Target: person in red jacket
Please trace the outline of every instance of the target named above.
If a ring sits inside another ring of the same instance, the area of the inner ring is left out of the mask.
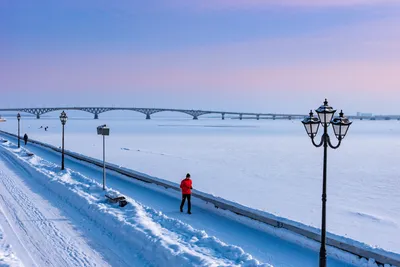
[[[190,179],[190,175],[189,172],[186,176],[186,178],[181,181],[181,183],[180,187],[182,190],[182,201],[180,207],[180,211],[183,212],[183,208],[185,203],[186,198],[188,201],[188,214],[191,214],[191,198],[192,180]]]

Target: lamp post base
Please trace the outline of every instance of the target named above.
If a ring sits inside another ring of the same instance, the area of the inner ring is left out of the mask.
[[[320,252],[319,267],[326,267],[326,250],[322,248],[321,248]]]

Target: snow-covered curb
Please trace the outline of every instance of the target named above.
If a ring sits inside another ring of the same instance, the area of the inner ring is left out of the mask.
[[[192,196],[203,200],[207,208],[214,207],[220,208],[217,212],[221,212],[235,220],[240,221],[256,228],[261,229],[287,240],[301,244],[314,250],[318,250],[319,233],[318,229],[264,212],[246,207],[237,203],[232,202],[201,192],[195,190]],[[376,266],[375,261],[382,263],[389,263],[400,266],[400,255],[383,250],[379,248],[373,248],[367,245],[354,240],[331,234],[328,234],[328,254],[333,257],[362,266]],[[177,196],[176,191],[180,190],[178,185],[168,181],[130,170],[114,164],[107,163],[107,168],[117,173],[151,184],[148,186],[158,185],[160,190],[172,195]],[[77,160],[88,163],[94,164],[101,167],[102,163],[100,160],[94,159],[74,152],[66,151],[66,154]],[[59,152],[59,148],[37,141],[32,142],[54,151]],[[359,259],[358,256],[369,259]],[[351,254],[345,253],[344,251],[350,252]],[[168,191],[164,189],[173,189]]]
[[[208,234],[180,221],[169,217],[160,212],[145,206],[128,197],[129,204],[123,208],[110,204],[105,200],[104,193],[119,195],[118,191],[110,189],[103,191],[102,185],[91,179],[71,170],[60,171],[59,166],[46,161],[39,157],[27,155],[27,150],[18,148],[12,143],[2,144],[12,155],[33,168],[28,171],[42,174],[34,176],[41,178],[39,182],[58,195],[64,202],[78,210],[83,215],[108,232],[112,239],[121,244],[121,247],[127,246],[136,248],[139,255],[152,265],[164,266],[271,266],[260,263],[239,247],[227,244]]]

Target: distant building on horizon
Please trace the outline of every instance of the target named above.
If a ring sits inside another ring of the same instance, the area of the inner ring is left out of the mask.
[[[367,117],[371,117],[374,115],[371,113],[367,113],[357,112],[357,116]]]

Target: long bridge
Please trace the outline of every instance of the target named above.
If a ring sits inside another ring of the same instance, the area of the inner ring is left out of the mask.
[[[156,113],[163,112],[177,112],[186,114],[190,116],[196,121],[201,115],[212,114],[221,115],[223,121],[227,115],[236,115],[241,121],[245,116],[249,117],[250,116],[256,118],[258,121],[260,118],[267,119],[296,119],[303,118],[307,115],[301,114],[285,114],[263,113],[234,112],[203,110],[174,109],[160,108],[146,108],[124,107],[48,107],[46,108],[20,108],[4,109],[0,109],[0,112],[22,112],[29,113],[36,116],[37,119],[40,119],[41,115],[52,112],[56,111],[65,110],[74,110],[86,112],[93,114],[95,119],[99,119],[99,114],[111,111],[118,111],[125,110],[137,112],[144,114],[146,117],[146,119],[151,119],[151,115]]]
[[[163,112],[175,112],[187,114],[196,120],[201,116],[208,114],[220,115],[223,121],[226,115],[238,116],[236,117],[241,120],[246,118],[257,119],[273,119],[271,120],[280,119],[302,119],[309,114],[290,114],[268,113],[260,113],[238,112],[221,111],[203,110],[176,109],[160,108],[146,108],[124,107],[44,107],[42,108],[16,108],[0,109],[0,112],[23,112],[35,115],[37,119],[40,119],[41,115],[55,111],[66,110],[74,110],[86,112],[93,114],[95,119],[99,119],[99,114],[111,111],[119,111],[124,110],[138,112],[144,114],[146,119],[151,119],[152,114]],[[382,115],[360,116],[349,115],[348,118],[355,120],[400,120],[400,115]]]

